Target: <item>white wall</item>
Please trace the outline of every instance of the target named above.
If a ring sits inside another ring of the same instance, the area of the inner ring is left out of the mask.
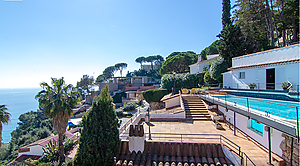
[[[274,66],[259,68],[250,68],[235,70],[224,73],[223,74],[223,86],[240,89],[249,89],[248,84],[251,83],[255,83],[259,89],[266,89],[266,70],[268,69],[275,68],[275,89],[278,90],[282,90],[281,83],[289,81],[290,82],[294,85],[294,88],[296,88],[296,85],[299,85],[299,76],[300,64],[298,63],[293,63],[295,64],[290,64]],[[239,73],[241,72],[245,72],[245,79],[240,79],[239,77]]]
[[[24,154],[29,155],[37,155],[42,156],[43,152],[42,148],[44,148],[40,145],[34,145],[29,147],[30,149],[30,151],[28,152],[18,153],[18,157]]]
[[[193,64],[189,66],[190,68],[190,73],[192,74],[196,73],[200,73],[203,69],[205,67],[210,64],[209,63],[209,62],[213,62],[214,59],[209,59],[211,60],[206,60],[202,62]]]
[[[180,104],[180,96],[177,96],[179,97],[172,98],[165,101],[164,100],[165,104],[165,108],[171,108],[169,107],[179,106]]]
[[[232,67],[238,67],[251,65],[255,65],[259,64],[276,62],[281,61],[285,61],[295,59],[299,59],[300,57],[299,52],[300,44],[296,44],[298,45],[294,45],[286,47],[280,48],[262,52],[251,54],[234,58],[232,58]]]
[[[236,127],[238,128],[251,137],[262,145],[268,149],[269,146],[268,141],[268,132],[264,131],[262,136],[252,130],[248,129],[247,124],[247,122],[248,118],[239,114],[236,113]],[[282,151],[279,146],[280,146],[281,141],[284,139],[281,135],[283,133],[279,131],[271,128],[271,148],[272,152],[278,154],[276,155],[282,156]],[[225,108],[221,106],[218,106],[220,111],[224,113],[226,120],[232,124],[234,124],[234,112],[230,110],[229,109],[227,113]],[[263,128],[265,128],[265,126],[263,123]]]

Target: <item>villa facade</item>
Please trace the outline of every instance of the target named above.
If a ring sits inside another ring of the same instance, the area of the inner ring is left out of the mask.
[[[295,91],[297,91],[299,87],[299,83],[300,57],[299,52],[300,44],[285,47],[252,54],[250,54],[238,57],[232,58],[232,66],[228,72],[222,74],[223,76],[223,86],[234,89],[249,89],[249,83],[255,83],[257,89],[261,89],[266,90],[266,89],[275,90],[282,90],[281,83],[284,82],[291,83]]]
[[[209,63],[212,63],[214,59],[216,59],[219,55],[220,54],[207,55],[207,60],[201,60],[201,56],[199,53],[198,58],[198,59],[197,63],[190,65],[189,64],[190,70],[190,72],[191,74],[198,73],[202,72],[203,69],[209,65]]]

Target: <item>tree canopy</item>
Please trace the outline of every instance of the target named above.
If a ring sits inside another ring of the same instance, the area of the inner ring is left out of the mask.
[[[118,70],[120,71],[120,75],[122,78],[122,71],[127,68],[127,63],[117,63],[116,65],[115,63],[115,68],[116,72]]]
[[[187,52],[183,52],[179,53],[175,52],[176,53],[171,53],[166,59],[166,60],[163,64],[160,70],[160,72],[163,76],[163,74],[171,73],[174,71],[177,73],[184,73],[189,72],[189,65],[190,65],[197,62],[197,54],[195,53]]]
[[[91,92],[92,88],[94,85],[94,80],[93,76],[90,76],[86,74],[87,75],[83,75],[83,77],[79,80],[81,81],[78,81],[76,86],[79,91],[84,98],[84,94],[89,93]]]
[[[241,31],[245,36],[247,44],[247,52],[250,53],[256,52],[273,48],[277,45],[278,46],[284,46],[289,45],[295,42],[299,41],[299,0],[264,0],[266,1],[258,0],[237,0],[235,5],[235,9],[233,12],[234,22],[241,27]]]
[[[219,40],[217,40],[212,43],[212,44],[201,51],[201,60],[207,60],[207,56],[206,55],[218,54],[219,52],[218,53],[218,48],[220,44],[221,41]]]
[[[142,63],[146,62],[145,58],[146,59],[144,56],[142,56],[137,58],[136,58],[135,62],[138,63],[140,63],[141,65],[140,69],[141,68],[142,68]]]

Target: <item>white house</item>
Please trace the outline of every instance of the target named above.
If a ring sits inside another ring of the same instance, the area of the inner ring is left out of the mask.
[[[300,62],[299,48],[299,44],[289,46],[270,50],[251,54],[246,55],[238,57],[232,58],[232,66],[227,73],[222,73],[223,77],[223,82],[224,86],[236,89],[249,89],[248,83],[255,83],[257,89],[265,89],[282,90],[281,83],[284,82],[290,82],[296,91],[299,86],[299,73],[300,67],[299,60]]]
[[[203,60],[202,62],[201,57],[201,56],[199,53],[198,58],[198,62],[194,64],[190,65],[189,64],[190,69],[190,73],[192,74],[196,73],[200,73],[204,68],[205,67],[210,64],[208,63],[210,62],[211,63],[213,60],[219,56],[219,54],[209,55],[207,55],[207,60]]]
[[[56,136],[50,136],[46,138],[39,140],[30,144],[20,148],[19,150],[18,157],[22,156],[23,155],[29,155],[42,156],[43,154],[43,149],[51,140],[51,142],[56,141],[58,142],[58,135],[54,135]],[[75,135],[67,131],[65,134],[67,138],[71,138],[75,136]]]

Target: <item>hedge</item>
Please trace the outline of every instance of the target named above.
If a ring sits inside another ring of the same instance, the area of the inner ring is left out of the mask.
[[[149,89],[151,90],[144,91],[143,94],[144,99],[149,103],[154,102],[160,102],[161,99],[167,94],[168,94],[168,93],[167,89]]]

